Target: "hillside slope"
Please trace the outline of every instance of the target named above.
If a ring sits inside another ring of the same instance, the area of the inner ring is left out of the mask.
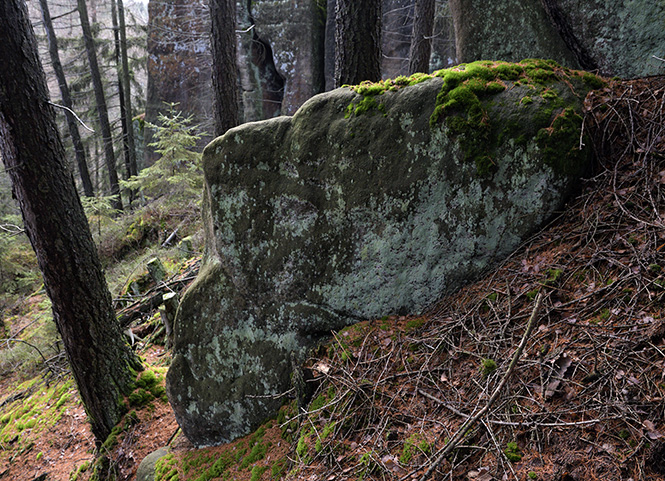
[[[172,414],[158,397],[122,423],[116,440],[104,451],[121,480],[135,479],[136,465],[145,454],[170,442],[171,453],[158,464],[157,479],[169,481],[227,479],[395,480],[420,479],[431,469],[431,479],[613,480],[665,480],[665,303],[665,194],[665,76],[613,83],[588,97],[585,126],[593,136],[599,163],[592,177],[582,184],[579,195],[548,227],[530,239],[484,279],[444,299],[423,316],[388,317],[354,325],[338,333],[312,357],[303,373],[315,376],[310,385],[316,391],[297,417],[297,401],[288,397],[280,415],[253,434],[228,445],[196,450],[181,436],[172,436],[175,427]],[[57,393],[64,401],[45,401],[47,406],[64,406],[62,423],[42,428],[35,443],[22,443],[34,428],[25,423],[20,431],[10,430],[2,443],[0,478],[32,480],[46,472],[49,479],[64,480],[96,455],[74,390],[66,383]],[[35,399],[15,399],[3,388],[2,415]],[[79,480],[92,479],[93,467],[71,475]],[[146,362],[164,364],[164,356],[151,355]],[[451,439],[454,449],[444,457],[439,456]],[[455,436],[462,426],[480,412],[481,416]],[[161,386],[163,368],[153,368]],[[10,427],[15,419],[3,416],[0,421]],[[527,322],[533,317],[533,331],[526,332]]]

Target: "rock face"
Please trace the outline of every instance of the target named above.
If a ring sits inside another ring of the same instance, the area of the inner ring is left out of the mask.
[[[148,3],[149,16],[148,35],[148,80],[146,114],[146,121],[156,124],[160,113],[165,113],[169,110],[165,103],[178,103],[178,107],[186,116],[193,115],[193,124],[200,124],[203,131],[212,132],[210,105],[212,101],[211,74],[211,60],[209,42],[206,33],[209,29],[209,14],[206,0],[166,0],[157,2],[153,0]],[[159,157],[149,144],[153,142],[153,131],[146,128],[144,166],[152,165]],[[212,139],[208,136],[201,140],[201,148]]]
[[[250,2],[237,2],[238,79],[243,122],[261,120],[284,114],[291,115],[307,100],[314,95],[332,87],[332,66],[334,62],[334,0],[315,0],[308,2],[296,2],[292,0],[254,0]],[[156,124],[159,113],[168,111],[163,102],[177,102],[186,117],[191,114],[204,131],[212,132],[211,107],[212,101],[209,34],[210,20],[206,2],[202,0],[150,0],[149,5],[148,60],[148,100],[146,108],[146,121]],[[384,60],[382,66],[385,78],[407,73],[414,0],[384,0]],[[437,0],[436,35],[433,41],[432,66],[438,68],[451,65],[454,60],[454,43],[451,23],[446,0]],[[146,133],[146,166],[151,164],[158,158],[150,145],[152,132],[148,129]],[[201,147],[211,139],[207,137]]]
[[[256,25],[267,53],[266,46],[272,50],[276,70],[285,80],[281,109],[282,114],[291,115],[308,99],[324,90],[324,70],[323,63],[325,20],[326,15],[325,0],[319,0],[294,4],[293,0],[259,0],[251,2],[251,15]]]
[[[654,55],[661,58],[665,57],[665,3],[646,0],[637,0],[626,2],[609,2],[598,0],[581,2],[570,0],[548,0],[544,2],[557,25],[567,25],[572,39],[566,42],[579,50],[581,56],[587,56],[592,63],[583,67],[587,69],[599,69],[600,73],[609,76],[615,75],[626,78],[659,74],[665,72],[665,63],[653,57]],[[565,28],[558,27],[566,39]]]
[[[450,6],[454,19],[457,54],[461,62],[466,62],[484,59],[498,59],[508,61],[519,61],[526,58],[551,58],[570,67],[580,67],[574,56],[549,20],[546,12],[539,0],[503,0],[488,2],[481,0],[450,0]]]
[[[333,330],[357,321],[397,313],[417,313],[505,257],[525,238],[560,208],[577,177],[587,166],[588,153],[578,150],[582,120],[579,113],[588,85],[600,82],[595,76],[565,71],[544,61],[518,65],[478,63],[425,76],[337,90],[311,98],[293,116],[242,125],[212,142],[204,151],[206,252],[200,275],[185,295],[177,314],[173,360],[167,376],[168,395],[184,433],[196,445],[221,443],[247,433],[280,407],[277,395],[289,389],[292,358],[301,361],[308,349]]]
[[[575,0],[503,0],[491,2],[480,0],[450,0],[450,7],[454,18],[457,55],[460,61],[467,62],[482,59],[495,59],[515,61],[525,58],[552,58],[569,67],[596,70],[607,76],[635,77],[662,73],[664,64],[652,56],[662,57],[665,50],[665,30],[661,21],[665,16],[665,3],[648,0],[638,0],[627,2],[609,2],[602,0],[583,2]]]

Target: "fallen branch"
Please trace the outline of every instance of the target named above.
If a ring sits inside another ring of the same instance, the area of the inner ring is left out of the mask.
[[[502,379],[484,407],[462,425],[453,437],[442,449],[437,452],[437,457],[425,473],[420,479],[420,481],[426,481],[450,452],[454,450],[465,436],[469,429],[473,427],[483,415],[487,413],[498,397],[513,372],[530,336],[542,305],[542,292],[539,292],[536,298],[535,305],[530,317],[524,334]],[[409,477],[413,473],[410,473],[402,479]]]

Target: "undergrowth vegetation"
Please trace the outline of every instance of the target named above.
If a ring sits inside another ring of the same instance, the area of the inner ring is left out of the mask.
[[[138,424],[145,422],[145,413],[168,410],[163,380],[169,357],[157,357],[148,363],[153,366],[138,377],[135,388],[124,401],[129,412],[103,445],[94,450],[92,440],[53,317],[34,253],[23,230],[21,218],[15,206],[9,204],[0,208],[0,319],[3,331],[0,342],[0,387],[4,396],[0,401],[0,476],[9,472],[17,474],[22,462],[44,467],[55,462],[49,450],[61,447],[63,453],[76,448],[76,444],[57,438],[66,434],[56,424],[62,417],[64,425],[76,424],[74,435],[80,438],[77,443],[88,448],[83,461],[71,469],[70,479],[105,479],[106,473],[119,473],[127,466],[107,456],[130,439]],[[178,293],[195,276],[202,239],[199,225],[202,176],[199,153],[192,150],[199,135],[197,129],[171,105],[168,114],[160,117],[160,125],[156,127],[156,147],[161,159],[124,184],[125,194],[134,193],[133,208],[120,212],[113,210],[111,197],[81,198],[98,251],[106,272],[107,280],[123,329],[139,354],[146,355],[165,343],[164,313],[160,314],[161,290]],[[158,257],[163,273],[159,281],[152,278],[147,268],[150,260]],[[144,306],[146,295],[152,304]]]

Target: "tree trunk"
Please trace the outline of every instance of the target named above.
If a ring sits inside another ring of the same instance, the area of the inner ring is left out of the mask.
[[[415,0],[415,11],[413,27],[413,32],[410,51],[409,68],[409,74],[420,72],[429,73],[429,66],[431,53],[432,39],[435,11],[435,0]]]
[[[12,193],[21,208],[26,231],[37,256],[47,293],[52,301],[53,314],[96,439],[100,442],[106,438],[124,412],[119,400],[133,385],[132,369],[141,369],[140,363],[124,341],[112,309],[111,299],[84,212],[78,197],[72,176],[65,164],[65,153],[57,131],[53,108],[49,105],[45,76],[37,55],[37,47],[24,0],[3,0],[0,4],[0,58],[4,67],[0,70],[0,153],[12,183]]]
[[[90,70],[92,80],[104,149],[105,159],[109,181],[111,195],[117,196],[113,202],[113,207],[122,211],[122,204],[116,167],[113,147],[113,143],[104,91],[91,29],[85,0],[77,0],[77,3]]]
[[[127,130],[126,141],[130,155],[129,160],[130,174],[133,176],[138,175],[137,166],[135,142],[133,128],[133,112],[131,104],[131,92],[130,75],[128,61],[125,15],[123,0],[117,0],[120,39],[121,73],[120,77],[124,92],[124,109],[126,114]]]
[[[125,166],[124,175],[125,180],[129,179],[132,175],[132,165],[133,135],[130,131],[131,120],[128,120],[125,98],[125,89],[122,72],[121,62],[121,44],[119,31],[117,5],[116,0],[111,0],[112,21],[116,62],[118,79],[118,90],[123,147],[124,161]],[[128,205],[131,206],[134,193],[130,191],[128,198]],[[130,148],[130,134],[131,136],[131,142],[132,146]]]
[[[381,78],[381,26],[382,0],[338,0],[335,14],[336,18],[335,33],[336,50],[335,55],[335,86],[338,87],[344,84],[357,84],[366,80],[378,82]]]
[[[48,49],[52,64],[57,80],[61,94],[64,107],[73,111],[73,104],[62,65],[60,60],[57,40],[48,7],[47,0],[40,0],[40,4],[48,43]],[[77,120],[72,112],[65,110],[65,114],[70,134],[73,144],[79,172],[85,196],[90,197],[94,197],[94,192],[92,183],[90,179],[86,158],[85,150],[83,144],[78,128]]]
[[[239,123],[237,73],[237,65],[236,61],[237,53],[235,28],[236,0],[210,0],[212,57],[213,61],[212,74],[214,97],[214,122],[215,136],[219,136]]]

